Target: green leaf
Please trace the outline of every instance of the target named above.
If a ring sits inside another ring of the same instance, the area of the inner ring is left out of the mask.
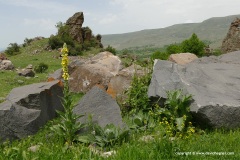
[[[137,116],[133,118],[135,119],[133,120],[135,124],[139,126],[139,127],[143,126],[143,119],[141,117]]]
[[[79,136],[75,139],[78,141],[86,144],[93,142],[95,139],[96,138],[89,136],[91,135],[88,135],[84,136]]]
[[[175,122],[177,126],[177,129],[180,131],[182,131],[184,127],[184,121],[183,117],[179,117],[181,118],[177,118],[176,117]]]

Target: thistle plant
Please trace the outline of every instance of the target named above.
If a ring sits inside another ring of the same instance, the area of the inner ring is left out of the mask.
[[[59,111],[56,112],[60,115],[61,120],[59,124],[52,126],[54,127],[49,128],[54,131],[54,132],[65,140],[66,144],[72,144],[72,143],[76,138],[76,132],[85,126],[77,121],[78,118],[82,117],[82,115],[79,115],[73,114],[73,107],[74,109],[73,101],[70,94],[69,88],[69,84],[68,79],[69,81],[68,64],[68,52],[67,45],[64,43],[62,51],[62,61],[61,63],[63,72],[62,76],[64,81],[64,86],[63,93],[64,95],[62,99],[62,104],[64,108],[64,110],[63,112]]]

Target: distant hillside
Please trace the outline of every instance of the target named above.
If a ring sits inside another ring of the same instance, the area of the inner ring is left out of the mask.
[[[164,45],[168,45],[174,43],[178,43],[190,37],[192,33],[196,33],[201,40],[210,42],[210,47],[217,48],[221,46],[223,40],[226,35],[231,23],[236,17],[240,17],[240,15],[231,15],[233,16],[221,17],[217,17],[208,19],[200,23],[177,24],[169,27],[157,29],[153,29],[145,30],[134,32],[121,34],[103,35],[102,38],[102,42],[104,46],[110,45],[117,49],[131,48],[138,47],[146,47],[144,46],[153,47],[163,47]]]

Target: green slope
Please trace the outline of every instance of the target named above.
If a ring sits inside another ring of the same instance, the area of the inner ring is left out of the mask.
[[[120,49],[136,47],[143,47],[147,46],[156,47],[163,47],[164,45],[168,45],[174,43],[178,43],[190,37],[192,33],[196,33],[201,40],[206,41],[210,41],[210,46],[214,48],[220,47],[223,40],[227,33],[231,23],[236,17],[240,17],[240,15],[231,15],[233,16],[221,17],[216,17],[208,19],[200,23],[177,24],[169,27],[157,29],[152,29],[139,31],[135,32],[120,34],[102,35],[102,42],[104,46],[110,45],[117,49]]]

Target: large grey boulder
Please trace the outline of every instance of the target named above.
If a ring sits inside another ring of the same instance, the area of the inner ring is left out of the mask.
[[[87,92],[74,109],[73,112],[78,115],[86,115],[79,120],[79,121],[83,123],[87,122],[89,115],[93,115],[92,116],[93,123],[97,123],[98,124],[102,127],[104,127],[108,124],[113,124],[116,126],[123,127],[123,125],[120,108],[115,100],[102,89],[98,88],[100,87],[94,86],[91,90]]]
[[[4,102],[0,104],[0,139],[2,140],[11,139],[9,140],[15,139],[19,139],[35,133],[39,130],[39,128],[43,126],[47,121],[56,117],[56,110],[63,110],[63,107],[61,103],[61,98],[59,98],[63,96],[62,88],[58,82],[59,81],[53,81],[51,82],[47,82],[28,85],[16,88],[11,91]]]
[[[159,97],[166,98],[166,91],[174,90],[179,89],[183,89],[185,94],[191,94],[194,100],[191,104],[190,109],[194,117],[199,124],[206,125],[214,128],[218,128],[222,127],[227,128],[235,128],[240,127],[240,57],[240,50],[235,52],[230,53],[217,57],[214,56],[210,57],[206,57],[198,59],[184,66],[179,65],[172,62],[159,60],[155,61],[154,70],[152,76],[151,83],[148,92],[148,96],[152,98],[157,98]]]

